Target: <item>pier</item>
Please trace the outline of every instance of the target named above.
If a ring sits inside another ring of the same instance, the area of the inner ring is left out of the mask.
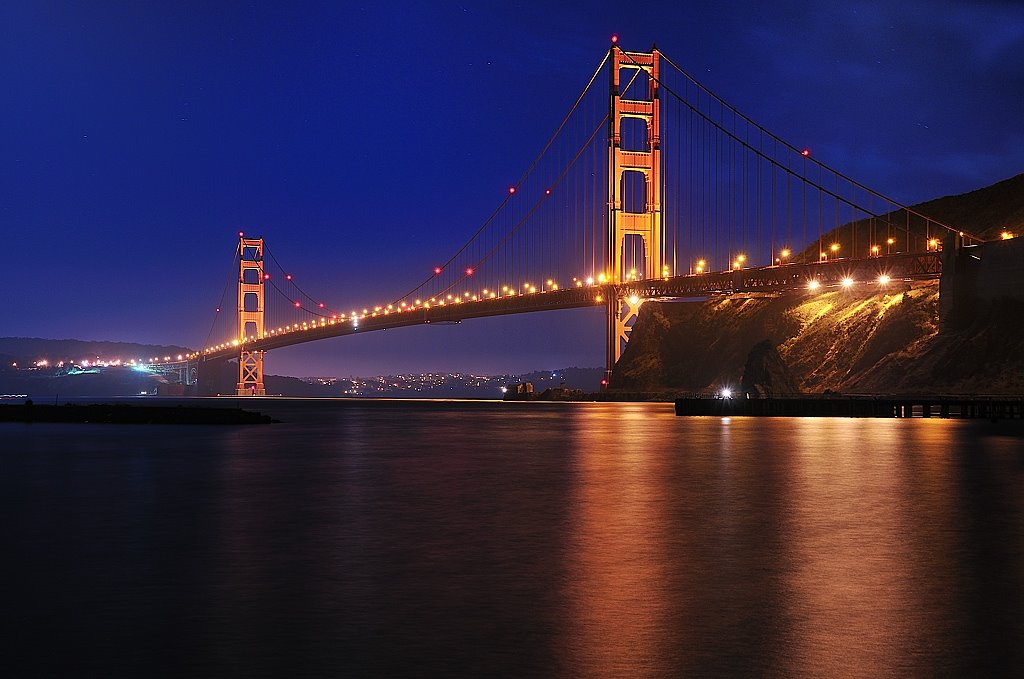
[[[1024,397],[970,397],[964,396],[930,397],[890,396],[881,397],[861,396],[822,396],[818,397],[743,398],[695,397],[675,399],[675,411],[678,416],[808,417],[918,418],[994,419],[1024,419]]]

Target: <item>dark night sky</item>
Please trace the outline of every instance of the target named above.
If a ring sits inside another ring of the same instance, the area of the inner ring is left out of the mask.
[[[350,306],[394,296],[419,281],[434,262],[463,242],[502,198],[572,103],[616,31],[625,49],[646,50],[653,43],[732,104],[795,145],[812,147],[817,158],[906,203],[978,188],[1024,171],[1024,3],[920,0],[869,2],[424,2],[358,3],[129,2],[63,3],[15,0],[0,6],[0,222],[5,258],[0,270],[0,336],[101,339],[201,346],[223,288],[238,230],[265,235],[277,258],[303,277],[304,287]],[[596,308],[392,331],[278,350],[268,356],[268,373],[362,375],[403,371],[458,370],[495,373],[602,364],[602,316]]]

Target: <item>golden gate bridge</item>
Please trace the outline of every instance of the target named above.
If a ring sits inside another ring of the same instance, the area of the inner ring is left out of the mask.
[[[495,209],[445,261],[424,263],[423,276],[402,291],[355,304],[305,290],[290,269],[280,265],[262,238],[239,233],[232,272],[205,346],[184,358],[186,382],[192,382],[202,361],[239,359],[238,395],[264,395],[263,360],[266,351],[296,344],[375,330],[559,309],[599,307],[606,311],[606,380],[626,346],[641,306],[647,300],[835,288],[873,292],[899,281],[938,278],[942,269],[940,250],[982,240],[913,210],[816,159],[810,150],[787,143],[724,101],[654,47],[648,52],[624,52],[613,35],[612,44],[561,122],[516,183],[504,189]],[[230,283],[235,281],[236,314],[229,330],[217,328]],[[375,256],[386,262],[388,244],[384,240]]]

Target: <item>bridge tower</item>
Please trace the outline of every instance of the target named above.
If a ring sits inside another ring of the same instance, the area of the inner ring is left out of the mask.
[[[612,368],[621,356],[630,335],[643,300],[629,294],[621,285],[640,278],[649,280],[664,277],[664,234],[662,216],[659,79],[660,54],[655,46],[650,53],[625,52],[613,43],[610,52],[610,72],[608,224],[607,268],[615,293],[608,296],[606,381],[610,379]],[[644,205],[642,211],[626,211],[627,207],[636,207],[636,197],[631,197],[633,205],[623,205],[627,173],[639,173],[645,182]],[[646,124],[646,141],[638,148],[622,148],[622,123],[624,119],[639,119]],[[624,264],[627,253],[627,235],[642,243],[643,263],[626,273]],[[642,73],[646,75],[647,87],[646,99],[623,98],[620,85],[627,85]]]
[[[239,370],[239,378],[236,387],[236,395],[266,395],[263,379],[263,351],[254,351],[246,349],[247,337],[262,338],[264,334],[264,323],[265,303],[263,257],[264,244],[262,238],[246,238],[240,233],[239,242],[238,314]]]

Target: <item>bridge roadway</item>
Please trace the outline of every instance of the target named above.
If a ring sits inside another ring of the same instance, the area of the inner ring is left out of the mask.
[[[434,323],[451,323],[474,318],[604,305],[610,295],[635,296],[641,299],[697,298],[724,294],[767,293],[806,288],[811,281],[817,281],[824,288],[839,286],[845,278],[850,278],[858,284],[873,283],[877,285],[880,276],[888,276],[892,282],[933,279],[941,276],[941,254],[936,252],[887,255],[862,259],[840,259],[809,263],[799,263],[670,277],[619,284],[595,285],[547,291],[451,304],[420,307],[400,312],[367,314],[354,321],[350,318],[334,320],[326,319],[300,324],[299,328],[278,333],[275,329],[262,338],[236,345],[203,351],[199,360],[221,360],[237,357],[241,349],[266,351],[296,344],[365,332]]]

